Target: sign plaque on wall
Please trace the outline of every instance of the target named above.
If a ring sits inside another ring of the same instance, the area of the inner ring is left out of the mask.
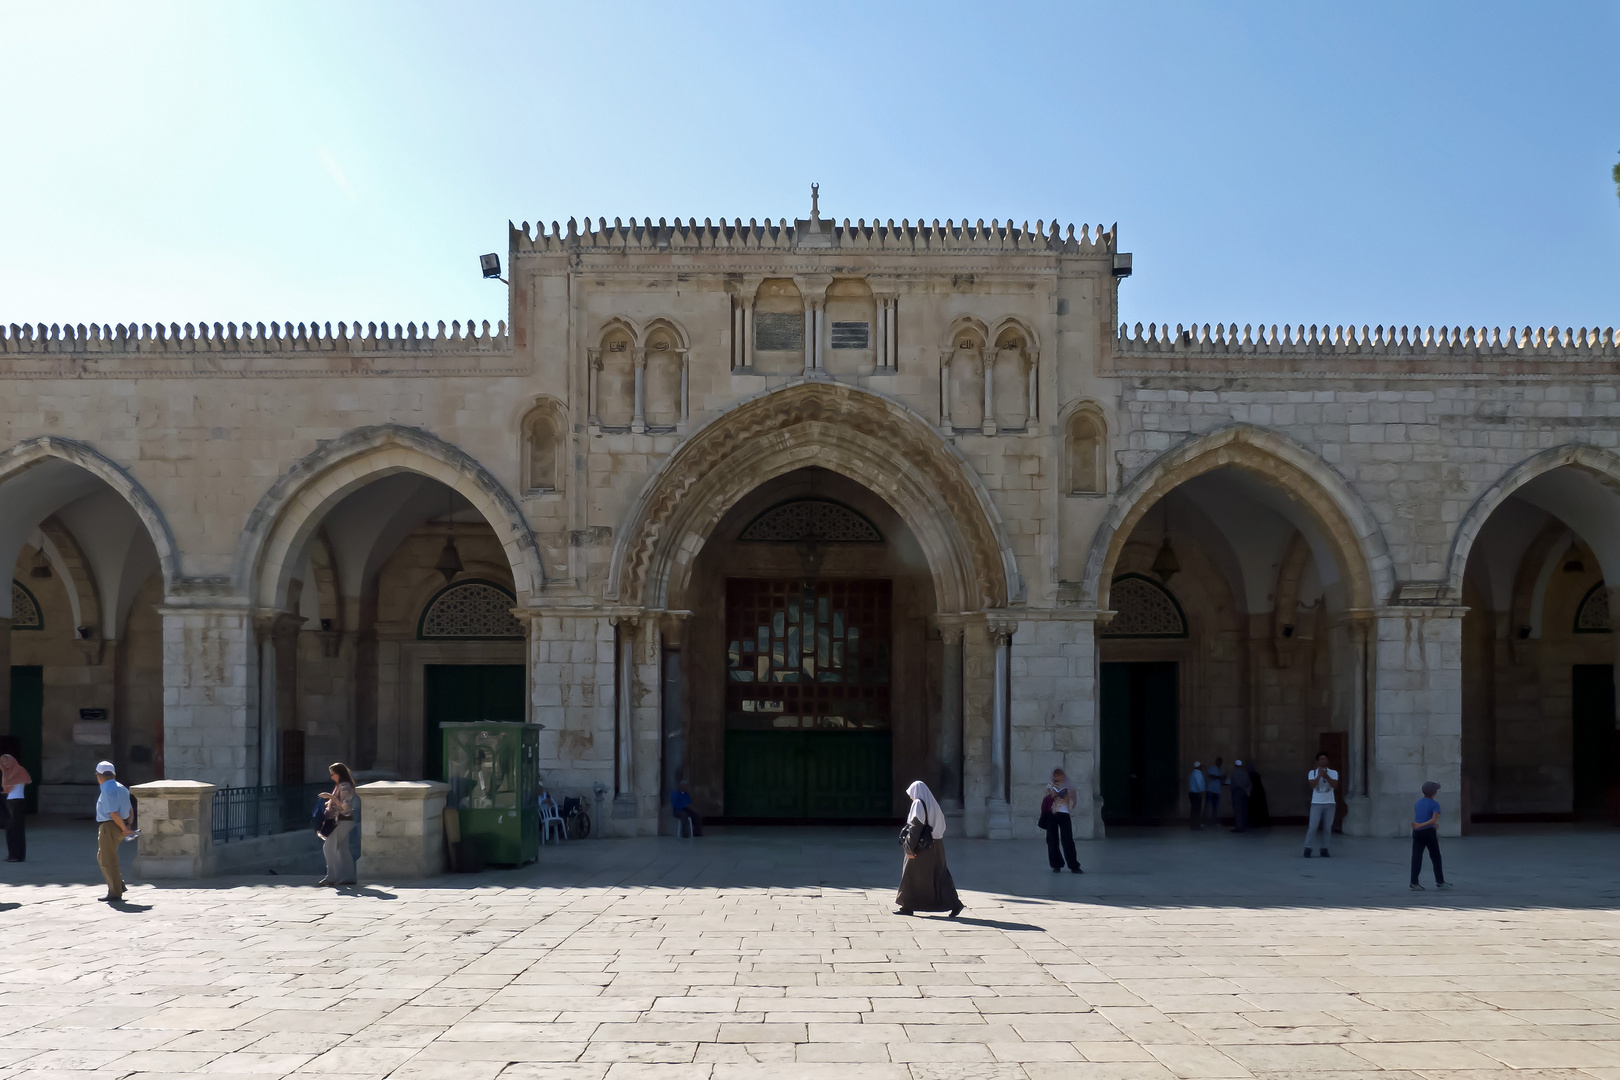
[[[80,719],[73,727],[73,741],[76,745],[107,746],[112,745],[112,726],[106,708],[83,708],[78,711]]]

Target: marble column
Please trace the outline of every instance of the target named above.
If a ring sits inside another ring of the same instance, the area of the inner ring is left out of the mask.
[[[632,433],[645,433],[646,429],[645,413],[646,385],[646,349],[638,348],[633,351],[634,397],[633,416],[631,428]]]
[[[176,597],[158,608],[163,628],[164,730],[165,772],[171,778],[204,781],[223,787],[252,785],[257,779],[256,758],[259,752],[257,681],[259,673],[252,612],[247,606],[202,597],[190,602]]]
[[[937,751],[940,768],[940,783],[939,800],[944,808],[960,810],[963,804],[963,733],[962,662],[963,629],[959,620],[941,619],[939,627],[942,643],[941,688],[941,707]]]
[[[1370,829],[1371,835],[1410,836],[1410,813],[1425,780],[1440,783],[1441,835],[1460,836],[1461,756],[1461,628],[1465,607],[1402,605],[1379,609],[1375,617],[1374,725],[1369,766]]]

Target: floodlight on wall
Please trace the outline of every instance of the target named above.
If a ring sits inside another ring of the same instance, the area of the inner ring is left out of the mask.
[[[1112,274],[1117,279],[1122,279],[1132,275],[1132,254],[1116,252],[1112,258]]]
[[[485,279],[494,279],[508,284],[506,279],[501,276],[501,263],[498,254],[494,253],[484,254],[480,259],[482,275]]]

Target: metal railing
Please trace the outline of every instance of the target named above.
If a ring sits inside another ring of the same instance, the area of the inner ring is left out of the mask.
[[[212,817],[213,841],[219,843],[312,828],[311,819],[318,794],[330,788],[330,784],[310,784],[220,788],[214,793]]]

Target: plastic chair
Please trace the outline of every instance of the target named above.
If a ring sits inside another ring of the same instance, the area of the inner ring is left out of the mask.
[[[541,806],[542,843],[547,842],[554,832],[560,845],[566,837],[566,826],[554,803],[546,803]]]

